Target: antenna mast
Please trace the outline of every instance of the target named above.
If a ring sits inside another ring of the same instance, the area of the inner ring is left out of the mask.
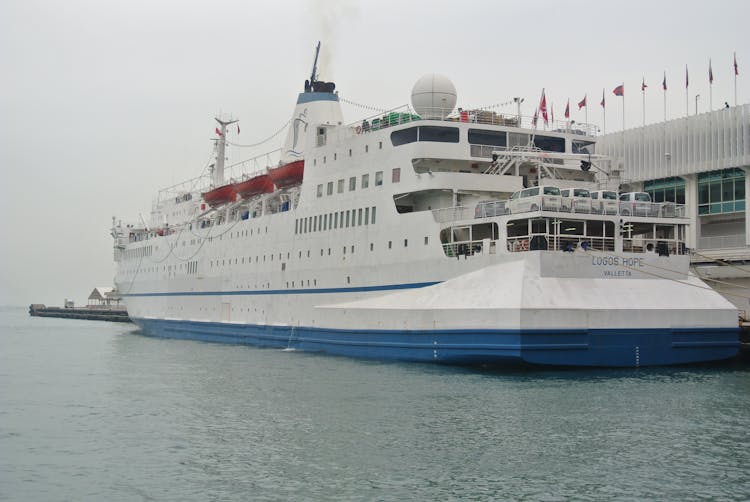
[[[314,81],[315,83],[317,80],[317,63],[321,44],[319,40],[318,43],[316,47],[314,61],[312,69],[310,83],[312,85]]]
[[[239,121],[237,120],[231,120],[225,121],[217,117],[214,119],[219,123],[221,127],[218,140],[216,161],[213,172],[213,182],[216,187],[221,186],[224,182],[224,166],[225,158],[226,132],[227,126]]]

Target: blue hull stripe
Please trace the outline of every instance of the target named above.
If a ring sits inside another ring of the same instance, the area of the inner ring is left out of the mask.
[[[224,291],[192,291],[136,293],[122,294],[123,297],[154,297],[177,296],[251,296],[266,295],[299,294],[324,294],[341,293],[364,292],[397,290],[422,288],[440,283],[436,281],[432,282],[410,283],[373,286],[366,286],[342,288],[293,289],[271,290],[246,290]]]
[[[147,334],[164,337],[292,349],[364,358],[418,361],[457,364],[512,364],[527,363],[543,365],[570,366],[630,367],[695,363],[730,358],[737,354],[739,346],[739,328],[658,329],[528,330],[366,330],[279,326],[132,318]]]

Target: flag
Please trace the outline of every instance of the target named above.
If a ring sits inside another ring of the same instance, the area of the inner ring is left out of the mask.
[[[583,99],[578,103],[578,109],[580,110],[582,108],[587,106],[587,96],[585,95]]]
[[[736,58],[736,53],[734,53],[734,61],[733,59],[734,73],[736,77],[738,74],[738,66]]]
[[[539,111],[540,111],[545,124],[546,126],[548,123],[548,117],[546,103],[546,98],[544,90],[543,91],[539,107]]]
[[[686,71],[685,82],[686,90],[689,86],[688,69],[687,64],[686,67]]]
[[[711,60],[709,60],[709,83],[712,84],[714,79],[713,78],[712,67]]]
[[[602,95],[602,100],[601,100],[600,104],[604,109],[605,107],[605,98],[604,89]]]
[[[551,103],[550,106],[550,112],[551,122],[554,123],[554,118],[553,103]]]
[[[613,91],[614,95],[619,96],[624,96],[624,84],[616,87]]]
[[[566,119],[569,119],[570,117],[570,106],[569,99],[568,99],[565,110],[564,115]]]
[[[239,136],[240,132],[240,127],[238,123],[237,128],[237,133]]]
[[[220,136],[222,136],[222,134],[220,130],[219,130],[217,126],[215,129],[215,133]]]
[[[538,119],[538,110],[535,110],[534,115],[532,121],[534,127],[536,127]]]
[[[666,75],[664,71],[664,76],[662,86],[664,91],[666,91],[667,90]]]
[[[645,76],[642,81],[642,92],[645,92],[645,90],[648,86],[645,83]]]

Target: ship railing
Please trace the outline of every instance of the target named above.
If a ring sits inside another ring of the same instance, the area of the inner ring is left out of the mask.
[[[686,205],[668,202],[656,203],[639,202],[634,211],[630,205],[624,210],[621,204],[619,213],[604,211],[599,207],[577,207],[563,198],[561,205],[555,204],[546,205],[540,203],[541,208],[533,210],[529,209],[518,209],[512,210],[508,205],[509,200],[484,201],[480,202],[474,207],[473,218],[483,218],[511,214],[522,214],[532,212],[564,212],[578,214],[599,214],[659,218],[686,218]],[[469,218],[471,213],[467,214],[461,207],[433,210],[435,221],[441,223],[454,221]]]
[[[568,252],[581,251],[586,249],[594,251],[606,251],[611,252],[615,250],[615,237],[609,237],[588,236],[576,235],[566,235],[543,233],[535,233],[533,234],[510,237],[507,238],[507,252],[520,252],[540,250],[547,251],[559,251]]]
[[[662,218],[682,218],[686,217],[686,206],[683,204],[678,204],[671,202],[652,202],[630,201],[619,201],[619,215],[624,216],[653,217]]]
[[[421,114],[416,113],[408,104],[388,110],[368,116],[361,120],[348,124],[349,127],[356,128],[362,133],[372,132],[394,126],[421,120],[432,120],[512,127],[534,130],[539,134],[546,132],[552,132],[585,136],[596,136],[598,129],[596,125],[572,121],[550,121],[546,124],[540,119],[536,120],[531,116],[526,116],[513,113],[499,113],[490,108],[462,109],[450,110],[446,108],[434,108],[420,109]]]
[[[434,219],[437,223],[448,223],[456,221],[469,219],[473,217],[472,208],[467,206],[456,206],[446,208],[436,209],[431,211]]]
[[[443,248],[444,252],[447,257],[456,258],[466,257],[488,253],[489,254],[495,254],[497,247],[497,240],[483,239],[485,240],[476,240],[456,241],[448,243],[443,243]]]

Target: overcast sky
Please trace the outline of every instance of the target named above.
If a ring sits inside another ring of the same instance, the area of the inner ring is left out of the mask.
[[[93,287],[113,284],[111,216],[135,221],[141,211],[147,218],[156,190],[200,174],[210,155],[216,113],[231,113],[241,120],[241,142],[251,144],[272,134],[287,121],[310,70],[315,42],[323,42],[320,78],[335,81],[341,97],[374,107],[389,108],[408,103],[413,83],[423,74],[435,72],[448,76],[456,85],[459,107],[477,107],[506,102],[516,96],[525,97],[523,113],[531,115],[544,87],[559,119],[569,97],[575,121],[585,119],[574,104],[589,93],[589,122],[601,123],[600,95],[607,90],[607,131],[622,128],[622,98],[613,97],[612,88],[625,82],[626,127],[641,125],[641,78],[647,79],[647,123],[663,119],[662,75],[667,71],[669,119],[685,115],[685,64],[690,71],[689,106],[693,114],[697,93],[699,112],[708,109],[708,60],[713,59],[713,108],[733,101],[732,53],[736,50],[740,70],[739,103],[748,102],[750,63],[750,1],[722,1],[441,1],[382,0],[363,2],[312,1],[182,0],[5,0],[0,3],[0,203],[3,233],[0,242],[0,304],[25,305],[33,302],[60,305],[67,296],[82,305]],[[362,109],[342,105],[347,122],[364,116]],[[283,135],[262,150],[231,154],[248,156],[278,147]]]

